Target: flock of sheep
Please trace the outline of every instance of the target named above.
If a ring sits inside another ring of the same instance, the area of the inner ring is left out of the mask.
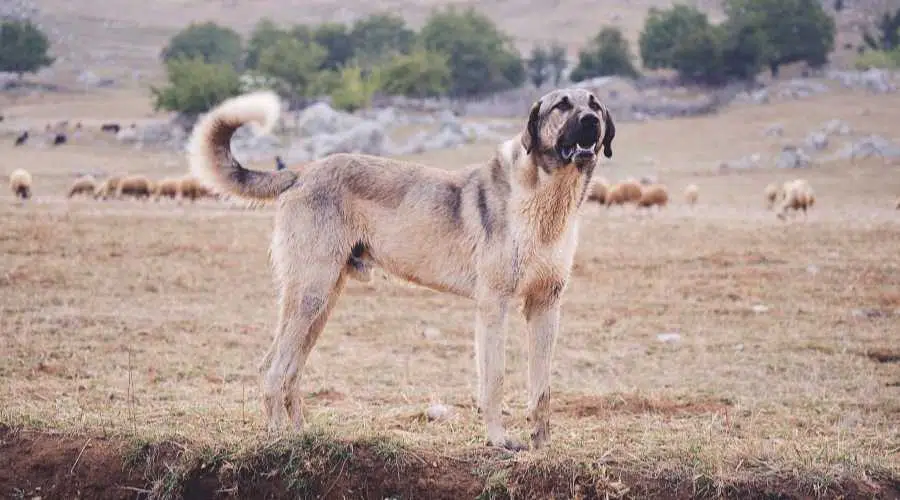
[[[80,195],[102,200],[131,198],[141,200],[167,198],[180,200],[187,199],[192,202],[204,198],[219,199],[218,195],[207,188],[196,179],[190,176],[167,178],[156,181],[142,175],[113,175],[99,182],[92,175],[83,175],[76,179],[71,186],[67,194],[68,199]],[[33,179],[29,172],[21,168],[16,170],[10,175],[9,186],[14,195],[23,200],[31,197]]]

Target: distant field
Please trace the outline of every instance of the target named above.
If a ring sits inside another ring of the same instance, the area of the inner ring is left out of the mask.
[[[620,125],[615,158],[599,174],[611,179],[654,174],[672,190],[671,206],[650,216],[590,205],[584,209],[581,242],[563,308],[563,329],[555,355],[552,408],[553,444],[548,452],[510,455],[483,447],[480,417],[473,408],[472,303],[381,279],[369,284],[351,283],[311,357],[304,377],[309,433],[274,441],[263,436],[256,368],[270,340],[275,318],[274,295],[267,259],[272,208],[250,211],[211,201],[190,204],[64,199],[75,172],[144,173],[156,178],[185,172],[183,156],[86,141],[59,148],[13,147],[8,136],[0,141],[0,170],[23,166],[35,174],[35,198],[21,207],[4,187],[0,197],[0,490],[4,496],[59,498],[145,498],[150,491],[162,498],[259,495],[337,498],[499,498],[714,497],[900,496],[900,267],[900,212],[892,208],[900,190],[896,167],[875,159],[787,172],[770,167],[724,175],[716,173],[717,162],[759,152],[767,156],[834,117],[849,122],[857,136],[875,132],[899,142],[900,98],[840,93],[785,104],[736,108],[713,117]],[[32,100],[6,108],[17,120],[141,118],[151,111],[131,94],[111,93],[62,101]],[[808,220],[779,221],[763,206],[762,187],[797,176],[808,178],[819,196]],[[510,330],[506,417],[512,433],[525,436],[523,321],[514,319]],[[464,149],[436,152],[413,159],[449,168],[486,159],[495,145],[477,144]],[[453,416],[447,422],[429,423],[422,413],[432,401],[449,405]],[[700,204],[691,210],[680,194],[689,182],[700,186]],[[766,138],[762,131],[774,121],[785,125],[786,139]],[[679,333],[677,343],[660,342],[660,333]],[[441,331],[436,340],[422,337],[427,325]]]

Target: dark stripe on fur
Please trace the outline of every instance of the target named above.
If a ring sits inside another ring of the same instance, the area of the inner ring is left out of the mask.
[[[210,145],[214,153],[215,168],[234,194],[251,198],[264,199],[275,198],[293,185],[298,177],[296,172],[285,170],[270,172],[260,172],[247,169],[234,157],[230,147],[231,138],[237,130],[244,123],[232,123],[219,119],[212,124],[209,136]]]
[[[493,223],[487,202],[487,197],[483,183],[482,183],[479,178],[477,188],[477,205],[481,223],[487,237],[490,238],[493,231]]]

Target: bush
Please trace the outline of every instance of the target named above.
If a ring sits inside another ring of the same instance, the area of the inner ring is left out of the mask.
[[[900,47],[900,8],[892,15],[890,12],[884,13],[876,25],[876,33],[874,34],[867,29],[863,32],[863,39],[865,43],[870,49],[880,51],[890,51]]]
[[[293,37],[285,37],[280,39],[273,45],[263,50],[259,56],[258,71],[263,74],[277,79],[280,83],[281,91],[288,94],[292,97],[304,97],[312,94],[313,84],[321,67],[328,56],[328,50],[314,42],[306,42]]]
[[[312,40],[326,50],[326,54],[322,64],[322,69],[337,70],[346,65],[354,56],[354,45],[350,35],[349,31],[345,25],[337,23],[325,23],[315,28],[312,32]]]
[[[43,67],[51,65],[54,61],[53,57],[48,56],[49,42],[45,34],[35,25],[31,21],[6,21],[0,24],[0,71],[16,73],[21,77],[25,73],[35,72]]]
[[[723,69],[724,75],[727,79],[749,80],[755,78],[764,66],[767,52],[767,46],[765,35],[757,27],[734,20],[727,20],[720,31]]]
[[[835,20],[824,10],[819,0],[727,0],[725,5],[727,14],[730,20],[755,29],[764,35],[766,46],[765,61],[773,75],[777,77],[779,66],[802,61],[813,67],[820,67],[827,62],[828,56],[834,47],[836,30]]]
[[[595,37],[588,46],[580,51],[578,57],[578,63],[570,75],[570,79],[576,82],[591,78],[602,76],[616,75],[628,77],[637,77],[638,73],[633,63],[631,53],[627,41],[619,28],[613,27],[604,27]]]
[[[358,65],[343,67],[338,74],[337,85],[330,94],[332,106],[336,109],[352,112],[369,106],[373,96],[379,86],[379,73],[374,71],[364,72]]]
[[[715,27],[707,25],[706,27],[682,36],[677,40],[671,54],[673,67],[682,79],[693,82],[716,85],[724,82],[726,78],[725,74],[722,44],[722,37],[719,30]]]
[[[456,97],[474,96],[508,89],[521,86],[525,80],[525,69],[520,55],[511,45],[510,39],[500,31],[490,19],[471,8],[461,11],[450,7],[441,11],[435,11],[426,22],[420,33],[420,38],[424,49],[442,54],[446,56],[451,75],[449,93]]]
[[[449,89],[451,82],[451,72],[447,62],[447,58],[442,54],[416,49],[410,54],[397,55],[386,64],[382,72],[382,82],[381,91],[388,95],[399,95],[416,98],[436,97],[445,94]]]
[[[163,88],[150,87],[154,98],[154,106],[156,110],[163,109],[195,116],[208,110],[229,97],[240,94],[241,84],[238,73],[229,63],[208,63],[198,56],[194,58],[177,58],[166,61],[168,85]]]
[[[287,31],[280,28],[268,19],[262,19],[255,26],[247,42],[247,48],[243,66],[250,69],[254,69],[258,68],[259,60],[261,53],[266,49],[272,46],[280,40],[292,36]]]
[[[230,28],[222,27],[212,22],[200,23],[202,24],[193,23],[173,37],[168,44],[162,51],[161,55],[164,61],[183,58],[192,59],[199,57],[206,62],[215,64],[222,63],[230,65],[236,69],[242,67],[243,57],[242,41],[239,34]]]
[[[693,7],[682,5],[677,5],[670,9],[662,10],[655,8],[650,9],[639,38],[639,51],[644,67],[651,69],[674,68],[673,54],[677,43],[684,37],[707,29],[710,25],[706,14]]]
[[[874,68],[883,69],[889,69],[893,70],[900,69],[900,49],[895,49],[891,51],[885,51],[873,50],[867,51],[860,55],[858,57],[854,64],[856,69],[861,70],[866,70]]]

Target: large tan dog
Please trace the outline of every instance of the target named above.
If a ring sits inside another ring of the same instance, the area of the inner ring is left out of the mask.
[[[304,425],[299,382],[304,365],[349,277],[367,277],[375,264],[394,276],[437,290],[476,300],[475,344],[479,407],[483,412],[489,444],[520,450],[523,446],[507,437],[501,418],[508,313],[516,299],[522,299],[528,339],[528,406],[533,427],[532,444],[537,449],[549,441],[551,354],[559,328],[561,297],[568,281],[577,244],[578,216],[601,148],[609,159],[615,130],[610,114],[593,94],[578,88],[550,92],[533,105],[523,133],[501,144],[494,157],[484,164],[448,171],[380,157],[357,154],[336,154],[305,165],[301,169],[262,172],[245,169],[230,151],[230,137],[243,123],[254,123],[267,132],[276,123],[280,108],[278,97],[266,91],[228,99],[198,121],[188,147],[191,172],[207,186],[248,199],[275,200],[277,204],[270,254],[279,291],[280,310],[274,340],[262,363],[264,408],[271,431],[285,426],[285,413],[296,430]]]

